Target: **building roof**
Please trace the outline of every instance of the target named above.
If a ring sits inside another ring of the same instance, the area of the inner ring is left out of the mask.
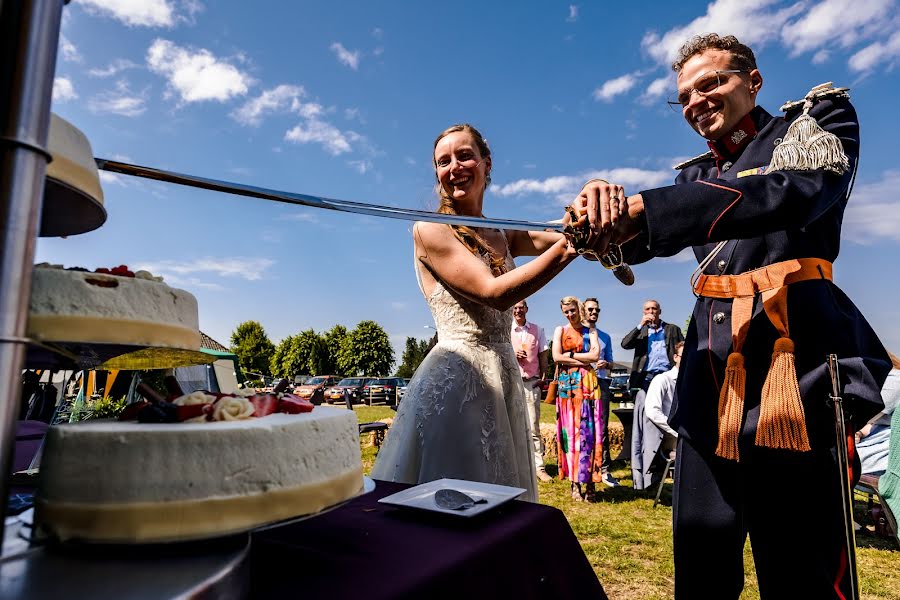
[[[201,348],[204,348],[221,352],[230,353],[230,349],[226,347],[206,334],[200,330],[201,340]]]

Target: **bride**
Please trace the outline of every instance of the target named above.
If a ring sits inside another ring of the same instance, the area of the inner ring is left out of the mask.
[[[370,474],[376,479],[416,484],[446,477],[526,488],[525,500],[537,501],[537,490],[523,384],[510,338],[512,306],[540,289],[576,258],[577,254],[562,234],[550,232],[522,232],[418,222],[413,227],[416,276],[432,313],[440,340],[416,371]],[[448,127],[435,141],[433,159],[440,199],[439,213],[481,217],[485,189],[489,185],[492,166],[491,151],[481,134],[469,124]],[[514,265],[512,257],[525,255],[538,257],[519,268]]]

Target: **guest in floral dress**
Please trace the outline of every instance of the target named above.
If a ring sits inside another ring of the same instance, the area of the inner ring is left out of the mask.
[[[578,298],[567,296],[561,300],[561,309],[569,324],[555,328],[552,349],[554,361],[558,367],[557,412],[557,433],[559,477],[572,481],[572,499],[582,501],[594,495],[594,483],[601,481],[602,443],[602,406],[598,381],[590,363],[598,361],[600,350],[596,329],[584,325],[584,313],[582,305]]]

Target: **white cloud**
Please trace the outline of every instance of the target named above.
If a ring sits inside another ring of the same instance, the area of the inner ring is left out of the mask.
[[[188,261],[163,261],[138,264],[135,269],[147,270],[157,275],[163,275],[168,281],[172,277],[181,277],[203,273],[217,275],[221,277],[235,277],[250,281],[256,281],[262,279],[266,270],[274,264],[274,260],[266,258],[232,257],[218,258],[209,257]]]
[[[814,54],[812,58],[812,63],[818,65],[823,64],[829,60],[830,54],[829,50],[825,49],[821,49]]]
[[[768,42],[777,38],[784,22],[804,8],[801,2],[781,9],[771,8],[777,0],[716,0],[708,5],[706,14],[698,17],[686,25],[674,28],[660,35],[654,31],[646,33],[641,43],[645,51],[656,61],[661,64],[669,64],[675,57],[682,44],[692,36],[712,32],[725,32],[734,35],[744,43],[758,50]]]
[[[93,68],[88,71],[88,75],[99,78],[104,78],[111,77],[127,69],[138,68],[137,64],[129,60],[120,58],[113,60],[110,64],[103,68]]]
[[[674,73],[653,80],[643,93],[639,98],[639,102],[646,105],[657,103],[669,93],[675,89]]]
[[[175,25],[176,18],[174,3],[166,0],[79,0],[78,4],[82,6],[89,14],[100,15],[113,18],[129,26],[162,27],[171,27]]]
[[[876,42],[869,45],[852,55],[848,62],[850,69],[857,72],[869,71],[878,66],[886,62],[893,62],[896,58],[900,57],[900,32],[896,32],[884,42]]]
[[[617,96],[627,92],[639,81],[635,74],[628,74],[609,80],[605,82],[593,92],[593,98],[598,101],[611,102]]]
[[[843,233],[844,237],[857,243],[864,245],[886,240],[900,242],[900,198],[897,191],[900,187],[900,170],[895,169],[884,172],[880,181],[856,185],[845,212],[843,223]]]
[[[250,77],[231,64],[216,57],[206,49],[193,50],[177,46],[171,41],[157,38],[151,45],[147,52],[146,60],[150,70],[167,78],[170,88],[177,92],[184,103],[212,100],[224,102],[234,97],[245,95],[253,82]]]
[[[300,98],[305,95],[304,87],[284,84],[268,90],[263,91],[258,97],[249,99],[246,103],[231,113],[232,118],[244,125],[259,126],[264,115],[288,111],[299,112],[301,105]]]
[[[358,160],[348,161],[348,165],[349,165],[362,175],[369,171],[373,168],[373,163],[369,160],[364,159],[362,160]]]
[[[330,123],[315,118],[307,119],[306,124],[299,124],[285,133],[284,140],[300,144],[311,143],[318,143],[329,153],[336,156],[351,151],[352,147],[351,143],[363,138],[352,131],[343,132]]]
[[[121,116],[134,117],[139,116],[144,113],[146,108],[144,95],[132,93],[126,81],[117,81],[115,89],[99,93],[90,99],[88,103],[88,109],[95,114],[116,114]]]
[[[124,187],[128,187],[123,176],[119,174],[101,170],[99,173],[99,179],[104,185],[108,185],[112,184],[117,185]]]
[[[61,76],[55,78],[53,83],[52,96],[53,102],[62,103],[72,100],[77,99],[78,95],[75,91],[71,80],[66,77]]]
[[[59,49],[63,60],[67,62],[82,63],[82,57],[76,46],[64,35],[60,35]]]
[[[360,55],[360,51],[354,51],[352,52],[348,50],[339,42],[335,42],[329,47],[335,54],[340,62],[354,70],[358,69]]]
[[[656,171],[629,167],[624,167],[607,170],[595,171],[581,174],[555,176],[543,179],[522,179],[489,188],[495,194],[502,197],[535,194],[555,197],[563,203],[567,203],[579,193],[584,183],[592,178],[599,178],[624,186],[626,194],[633,194],[640,190],[653,188],[672,183],[674,179],[672,170],[660,170]]]
[[[795,55],[825,47],[833,47],[836,43],[847,48],[870,33],[872,27],[877,27],[889,12],[894,0],[867,0],[863,2],[856,0],[823,0],[815,5],[801,17],[784,25],[780,33],[783,44]]]
[[[568,10],[569,8],[569,14],[566,20],[568,22],[577,22],[579,15],[579,7],[576,5],[569,5]]]

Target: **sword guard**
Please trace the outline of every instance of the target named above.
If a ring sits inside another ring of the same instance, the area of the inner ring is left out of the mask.
[[[608,244],[606,253],[601,254],[592,249],[587,247],[588,235],[586,221],[579,217],[571,206],[567,206],[565,210],[570,215],[570,223],[565,227],[564,232],[579,254],[588,260],[600,262],[603,267],[613,271],[613,275],[622,283],[627,286],[633,285],[635,278],[633,271],[624,261],[623,255],[620,245],[613,243]]]

